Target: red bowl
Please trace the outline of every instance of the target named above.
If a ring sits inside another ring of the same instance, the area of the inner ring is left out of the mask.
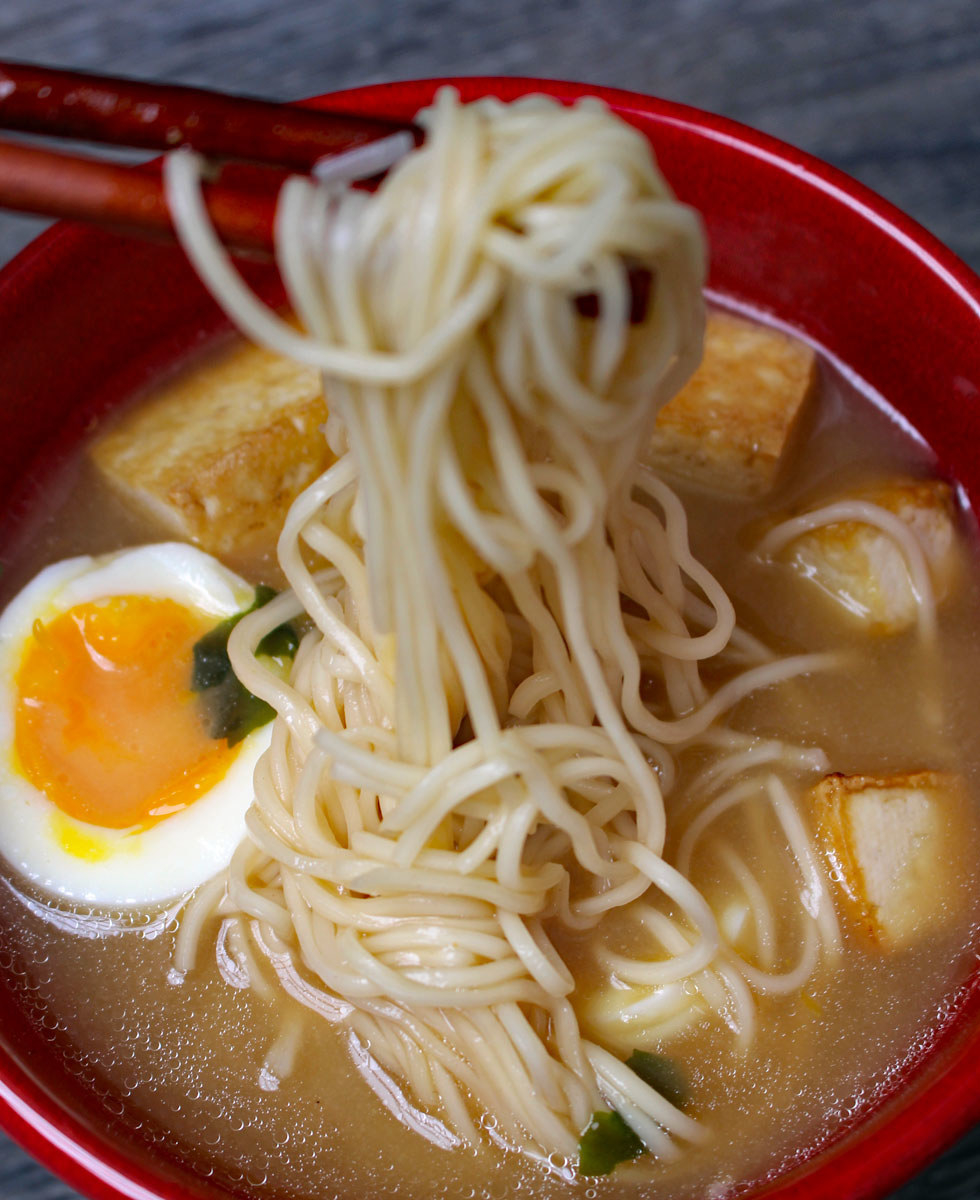
[[[859,184],[802,152],[727,120],[630,92],[519,78],[405,82],[330,96],[330,101],[363,113],[409,118],[447,81],[469,99],[491,94],[507,99],[542,90],[565,101],[596,93],[650,138],[665,173],[680,196],[703,212],[712,249],[710,287],[717,293],[801,330],[907,419],[935,449],[944,471],[958,480],[976,511],[980,490],[980,279],[917,224]],[[100,416],[221,327],[222,318],[178,252],[61,223],[36,241],[0,275],[0,399],[6,427],[0,446],[0,494],[6,530],[30,528],[33,495],[54,465]],[[879,1197],[901,1183],[980,1118],[980,979],[977,973],[957,993],[947,1023],[893,1086],[811,1159],[754,1194],[784,1200]],[[159,1148],[151,1149],[99,1111],[28,1022],[13,993],[0,987],[0,1126],[70,1185],[99,1200],[213,1198],[220,1194]],[[250,267],[249,278],[268,295],[277,288],[270,270]]]

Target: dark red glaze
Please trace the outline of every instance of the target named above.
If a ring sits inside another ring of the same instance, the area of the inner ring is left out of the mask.
[[[221,94],[202,89],[64,71],[27,63],[0,62],[0,128],[162,151],[186,144],[208,157],[274,164],[300,171],[308,170],[318,159],[374,141],[403,127],[387,120],[339,110],[327,121],[307,108]]]
[[[0,128],[49,136],[164,151],[186,145],[219,164],[228,160],[277,167],[277,172],[251,172],[243,188],[241,171],[204,186],[205,203],[225,245],[237,252],[270,254],[273,247],[273,224],[276,194],[287,171],[309,171],[319,159],[348,151],[407,128],[420,141],[422,132],[410,124],[340,112],[330,113],[198,89],[63,71],[37,65],[0,62]],[[0,206],[30,213],[92,222],[115,231],[171,239],[172,227],[157,166],[144,170],[0,140]]]
[[[89,222],[118,232],[173,241],[173,228],[158,163],[137,168],[0,140],[0,206],[17,211]],[[271,256],[276,199],[284,174],[268,171],[269,185],[265,190],[236,188],[225,183],[204,182],[201,195],[222,242],[232,251]]]
[[[724,119],[630,93],[536,80],[450,80],[467,99],[491,93],[507,100],[535,90],[569,101],[596,93],[651,138],[665,173],[681,197],[702,211],[712,247],[711,287],[719,294],[796,327],[883,397],[921,432],[976,509],[980,494],[980,279],[924,230],[864,187],[800,152]],[[0,447],[0,491],[5,519],[22,528],[36,482],[102,414],[223,326],[222,319],[176,251],[61,224],[33,244],[0,277],[0,407],[6,421]],[[790,1173],[752,1193],[772,1200],[867,1200],[887,1194],[980,1118],[980,974],[962,987],[933,1043],[857,1121],[836,1131],[823,1150]],[[28,1024],[17,1001],[0,985],[0,1125],[75,1188],[99,1200],[189,1200],[228,1194],[199,1180],[177,1155],[144,1146],[97,1109]],[[441,81],[423,81],[351,91],[310,104],[405,121],[433,96]],[[276,279],[269,269],[249,267],[249,277],[267,296],[276,296]]]

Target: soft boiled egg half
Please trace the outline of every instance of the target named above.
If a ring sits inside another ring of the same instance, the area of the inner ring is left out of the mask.
[[[257,729],[234,746],[211,736],[201,697],[191,689],[194,644],[220,621],[251,606],[255,592],[248,583],[193,546],[166,542],[99,557],[78,557],[49,566],[21,591],[0,617],[0,852],[37,886],[64,898],[99,905],[144,905],[188,892],[226,866],[245,831],[244,815],[253,797],[252,771],[271,738],[271,724]]]

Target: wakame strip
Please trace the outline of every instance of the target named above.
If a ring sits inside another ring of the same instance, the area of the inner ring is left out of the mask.
[[[597,1111],[580,1138],[578,1173],[582,1176],[596,1176],[609,1174],[619,1163],[631,1160],[646,1152],[644,1144],[616,1111]],[[677,1063],[669,1057],[642,1050],[634,1050],[625,1064],[642,1080],[676,1107],[683,1107],[687,1097],[687,1084]]]
[[[682,1108],[688,1099],[687,1083],[677,1063],[669,1057],[642,1050],[634,1050],[625,1064],[641,1079],[676,1107]]]
[[[209,734],[216,739],[225,738],[229,746],[234,746],[250,733],[273,719],[275,712],[266,702],[253,694],[241,683],[233,672],[228,654],[228,640],[237,623],[246,615],[265,605],[277,595],[273,588],[261,584],[256,587],[253,603],[249,608],[224,620],[200,638],[193,648],[192,690],[203,695],[210,717]],[[299,643],[298,635],[291,624],[284,623],[271,630],[258,645],[257,654],[271,657],[289,658],[294,655]]]
[[[619,1114],[613,1111],[595,1111],[590,1123],[581,1136],[579,1144],[578,1174],[582,1176],[597,1176],[610,1174],[619,1163],[633,1159],[646,1152],[644,1145]]]

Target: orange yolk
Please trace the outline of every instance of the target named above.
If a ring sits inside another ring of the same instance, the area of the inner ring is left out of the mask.
[[[43,625],[37,621],[18,674],[14,744],[23,775],[69,817],[115,829],[151,824],[193,803],[223,777],[238,751],[208,736],[203,706],[190,688],[193,646],[211,623],[171,600],[139,596],[119,596],[79,605]]]

